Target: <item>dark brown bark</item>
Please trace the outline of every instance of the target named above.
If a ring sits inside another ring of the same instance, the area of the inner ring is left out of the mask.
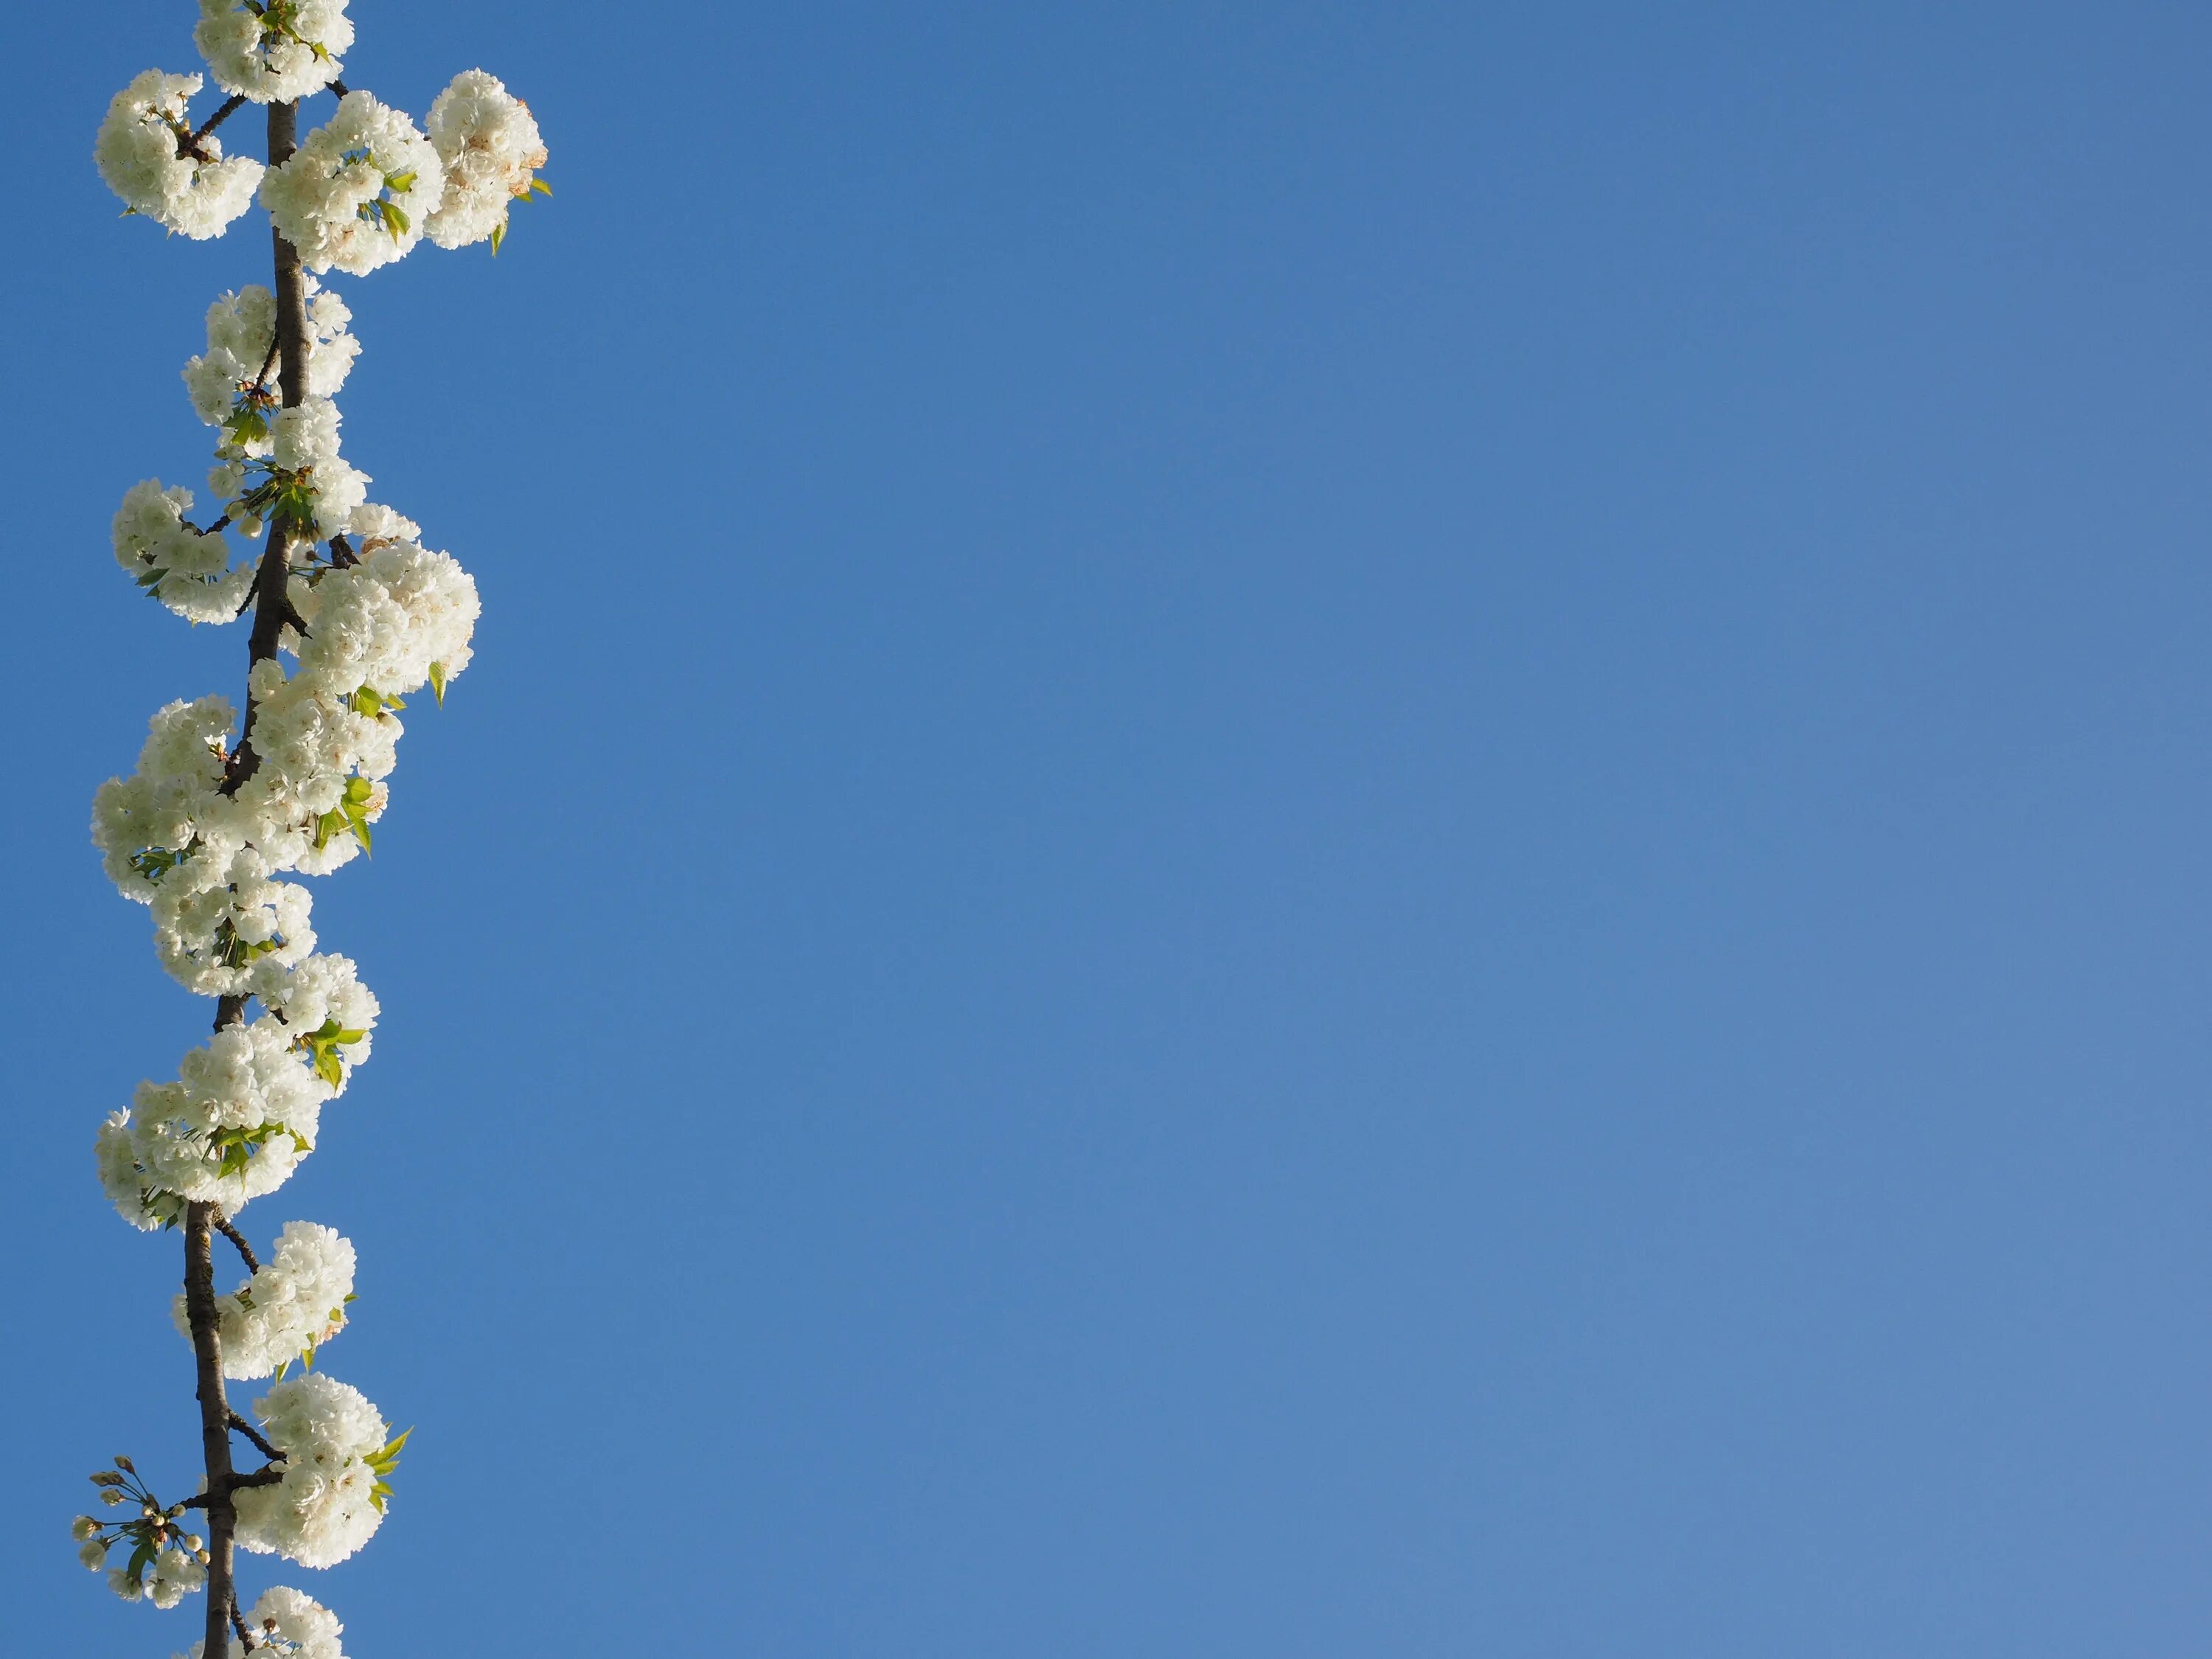
[[[240,1231],[218,1210],[213,1213],[212,1221],[213,1227],[231,1243],[241,1258],[249,1273],[258,1273],[259,1263],[249,1243]]]
[[[230,1428],[246,1437],[272,1462],[283,1462],[285,1454],[264,1437],[248,1419],[233,1411],[229,1416]]]
[[[210,118],[187,137],[180,138],[179,143],[179,156],[191,155],[204,161],[210,159],[203,146],[204,140],[248,100],[241,94],[234,94],[224,101]]]
[[[234,1604],[233,1538],[235,1528],[228,1408],[223,1380],[218,1322],[213,1286],[210,1219],[214,1206],[192,1202],[186,1210],[185,1290],[194,1349],[206,1483],[208,1598],[204,1654],[221,1655],[228,1650],[229,1614]]]
[[[212,1659],[227,1652],[237,1612],[233,1567],[235,1513],[231,1494],[240,1487],[271,1484],[282,1476],[270,1468],[240,1476],[232,1463],[229,1435],[243,1421],[230,1410],[225,1392],[212,1267],[212,1235],[219,1226],[252,1265],[252,1251],[211,1203],[188,1204],[185,1225],[186,1309],[194,1346],[205,1470],[204,1508],[208,1519],[208,1603],[204,1652]],[[297,250],[273,228],[276,353],[283,405],[296,406],[306,398],[307,342],[301,258]],[[276,656],[283,626],[292,618],[289,598],[289,538],[272,528],[254,580],[255,616],[249,639],[249,669]],[[268,108],[268,162],[280,166],[296,149],[296,105],[285,102]],[[258,762],[250,744],[255,708],[249,692],[245,723],[222,787],[233,792],[251,775]],[[220,997],[215,1022],[217,1030],[243,1019],[244,996]],[[269,1444],[248,1428],[248,1436],[267,1454]]]

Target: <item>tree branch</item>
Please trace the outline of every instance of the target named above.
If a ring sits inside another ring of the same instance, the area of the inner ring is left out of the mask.
[[[229,1620],[243,1647],[248,1651],[254,1650],[257,1645],[237,1607],[235,1595],[234,1591],[229,1611]]]
[[[204,161],[210,159],[201,148],[204,140],[219,125],[248,101],[243,94],[234,94],[225,101],[206,122],[187,137],[179,137],[179,156],[189,155]]]
[[[266,1468],[243,1474],[234,1474],[228,1479],[228,1488],[229,1492],[276,1485],[284,1479],[284,1471],[272,1467]],[[184,1500],[180,1506],[185,1509],[199,1509],[210,1511],[211,1524],[213,1518],[211,1492],[201,1492]],[[227,1524],[234,1524],[234,1515]]]
[[[274,1467],[242,1477],[234,1471],[229,1436],[235,1417],[228,1407],[222,1374],[219,1323],[213,1286],[211,1238],[217,1214],[214,1204],[188,1203],[185,1219],[185,1296],[198,1382],[206,1491],[200,1503],[208,1516],[207,1614],[203,1652],[213,1656],[227,1651],[235,1602],[233,1557],[236,1519],[231,1495],[238,1489],[273,1484],[283,1477]],[[222,792],[232,794],[250,776],[258,763],[250,744],[255,710],[251,694],[251,669],[276,654],[277,641],[289,613],[289,537],[272,528],[254,580],[257,610],[249,643],[249,695],[241,736],[227,764]],[[275,340],[283,405],[296,406],[306,398],[307,337],[300,252],[272,226],[276,308]],[[286,101],[268,106],[268,164],[272,169],[289,159],[296,149],[297,104]],[[242,1021],[245,996],[219,997],[215,1023],[217,1030]],[[227,116],[239,100],[231,100],[216,117]],[[225,1223],[226,1234],[245,1249]]]
[[[209,1607],[205,1651],[219,1653],[228,1640],[224,1615],[233,1593],[232,1561],[235,1514],[231,1497],[234,1481],[228,1432],[229,1411],[224,1389],[218,1320],[212,1281],[211,1218],[215,1206],[204,1201],[187,1205],[185,1227],[185,1297],[195,1356],[206,1483],[204,1500],[209,1520],[208,1559]]]
[[[273,1463],[284,1462],[287,1455],[266,1439],[246,1418],[234,1411],[229,1413],[229,1427],[243,1435]]]
[[[217,1209],[212,1215],[212,1225],[227,1238],[236,1249],[250,1273],[258,1273],[260,1266],[247,1240],[228,1218]]]

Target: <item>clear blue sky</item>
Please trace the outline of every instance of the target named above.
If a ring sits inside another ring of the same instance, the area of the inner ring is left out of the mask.
[[[479,658],[443,711],[416,710],[375,860],[318,885],[318,926],[383,997],[377,1052],[301,1176],[246,1218],[333,1223],[361,1246],[363,1301],[326,1364],[416,1432],[388,1526],[353,1564],[289,1577],[341,1613],[354,1656],[651,1651],[786,1659],[2200,1656],[2212,1642],[2212,16],[2172,5],[833,4],[632,10],[549,0],[361,0],[349,78],[419,112],[455,70],[492,68],[542,116],[556,199],[523,210],[503,256],[418,254],[346,290],[367,349],[345,398],[349,452],[483,584]],[[157,613],[112,568],[106,522],[134,479],[198,480],[206,445],[176,378],[215,293],[265,275],[259,232],[198,246],[118,219],[88,158],[105,100],[138,69],[191,67],[188,0],[12,8],[0,35],[13,163],[1,281],[16,762],[0,778],[19,910],[5,944],[17,1279],[0,1573],[12,1650],[159,1658],[192,1621],[114,1603],[70,1555],[84,1472],[119,1449],[179,1492],[194,1462],[188,1352],[166,1322],[178,1251],[124,1230],[92,1181],[93,1127],[204,1030],[84,844],[88,799],[167,698],[238,689],[245,641]]]

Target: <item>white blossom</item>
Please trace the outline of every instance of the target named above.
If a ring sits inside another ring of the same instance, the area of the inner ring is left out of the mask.
[[[249,991],[254,964],[267,957],[289,968],[313,949],[315,935],[308,920],[313,902],[305,887],[271,879],[267,859],[250,846],[222,860],[218,848],[204,851],[176,867],[159,883],[152,902],[157,957],[173,978],[198,995],[240,995]]]
[[[151,1577],[146,1589],[147,1596],[157,1607],[167,1609],[176,1607],[185,1595],[198,1591],[205,1584],[206,1569],[190,1553],[173,1545],[163,1549],[154,1562]]]
[[[133,776],[108,780],[95,793],[92,832],[108,875],[126,896],[149,904],[170,874],[204,835],[219,835],[236,808],[220,793],[229,735],[237,717],[229,702],[219,696],[169,703],[155,714]]]
[[[260,763],[238,793],[240,806],[258,817],[257,845],[275,865],[311,874],[327,873],[348,862],[366,847],[368,827],[380,818],[389,796],[382,781],[396,765],[396,744],[404,729],[397,715],[386,712],[368,713],[355,686],[341,691],[328,678],[305,672],[286,680],[277,663],[263,664],[252,679],[258,702],[254,740]]]
[[[287,1224],[271,1255],[237,1291],[216,1298],[224,1376],[238,1381],[266,1376],[336,1336],[346,1325],[345,1304],[351,1300],[356,1260],[352,1244],[332,1229],[301,1220]],[[190,1340],[191,1329],[186,1297],[181,1292],[173,1299],[173,1317],[178,1331]]]
[[[167,1223],[183,1202],[215,1202],[234,1216],[251,1200],[282,1186],[316,1141],[321,1107],[334,1093],[330,1085],[313,1071],[289,1030],[271,1017],[224,1027],[182,1058],[175,1082],[139,1084],[130,1111],[112,1114],[99,1132],[95,1149],[103,1186],[124,1218],[145,1230]]]
[[[298,248],[307,270],[319,273],[333,268],[362,276],[412,251],[443,197],[444,177],[437,150],[404,113],[388,107],[364,91],[351,91],[341,100],[332,120],[307,136],[290,159],[265,175],[259,197],[280,232]]]
[[[258,963],[252,983],[253,994],[268,1011],[281,1017],[301,1042],[308,1042],[326,1027],[353,1034],[337,1045],[338,1055],[349,1066],[366,1061],[371,1053],[372,1034],[380,1011],[377,999],[359,980],[356,963],[339,955],[312,955],[291,968],[281,968],[271,959]],[[336,1091],[343,1092],[343,1083],[325,1075]]]
[[[278,1554],[307,1567],[327,1567],[349,1558],[374,1534],[384,1516],[378,1474],[369,1461],[386,1449],[388,1429],[382,1417],[358,1391],[319,1371],[279,1382],[253,1406],[268,1438],[285,1453],[279,1483],[237,1492],[238,1545],[254,1553]]]
[[[251,562],[231,566],[228,543],[220,532],[202,532],[183,520],[193,500],[191,490],[178,487],[164,489],[158,480],[143,480],[127,492],[112,523],[112,540],[118,563],[172,611],[192,622],[222,623],[235,620],[251,587],[254,569]]]
[[[510,94],[499,80],[479,69],[459,74],[433,103],[426,121],[427,132],[446,170],[446,191],[439,208],[427,219],[427,234],[440,248],[453,249],[503,235],[512,200],[530,195],[536,169],[546,164],[547,150],[528,106]]]
[[[132,213],[140,214],[195,240],[217,237],[251,204],[265,171],[260,162],[246,157],[223,158],[219,140],[210,134],[197,142],[198,155],[179,153],[194,132],[185,112],[190,98],[199,90],[203,78],[147,70],[113,97],[95,140],[94,160],[101,176]]]
[[[265,1591],[243,1617],[256,1642],[255,1653],[276,1656],[277,1659],[345,1659],[339,1643],[343,1627],[331,1612],[299,1591],[276,1585]],[[245,1659],[246,1650],[234,1635],[227,1648],[231,1659]],[[195,1642],[182,1659],[202,1659],[204,1642]]]
[[[313,585],[294,584],[295,604],[309,623],[309,635],[298,648],[301,672],[322,677],[333,686],[368,686],[386,696],[408,696],[431,682],[434,667],[441,687],[459,675],[471,660],[471,637],[481,607],[474,581],[455,559],[395,535],[368,533],[361,543],[358,564],[327,574]],[[356,514],[356,534],[364,515]]]
[[[260,103],[292,101],[321,88],[343,71],[339,58],[354,42],[354,26],[345,15],[345,0],[265,0],[252,10],[240,0],[200,0],[201,16],[193,40],[223,89]]]
[[[187,361],[182,374],[197,416],[210,427],[235,422],[246,392],[255,389],[272,405],[276,393],[278,365],[274,356],[275,300],[270,289],[257,284],[224,294],[210,305],[206,317],[207,351]],[[305,274],[308,395],[331,398],[342,388],[360,351],[360,342],[349,331],[352,314],[342,297]],[[229,438],[222,452],[228,457],[267,455],[270,446],[265,434]],[[218,493],[227,498],[236,494],[242,472]],[[260,379],[266,365],[268,380]]]

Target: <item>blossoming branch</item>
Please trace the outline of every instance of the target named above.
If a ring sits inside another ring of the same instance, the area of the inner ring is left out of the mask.
[[[203,76],[146,70],[114,97],[99,131],[94,161],[127,211],[195,240],[221,236],[258,200],[274,228],[272,282],[220,295],[206,313],[206,347],[182,371],[192,411],[214,434],[213,514],[196,522],[194,491],[149,478],[127,490],[112,526],[115,559],[147,596],[192,623],[250,622],[244,714],[220,695],[172,702],[156,714],[134,773],[100,787],[92,836],[118,890],[150,908],[159,961],[187,991],[216,999],[213,1035],[164,1082],[146,1082],[98,1131],[98,1173],[122,1217],[141,1230],[182,1233],[185,1272],[173,1316],[195,1355],[203,1462],[193,1494],[166,1504],[127,1456],[93,1477],[100,1510],[74,1522],[82,1559],[123,1598],[166,1608],[204,1590],[205,1632],[192,1656],[264,1650],[309,1659],[342,1659],[337,1617],[299,1590],[276,1585],[243,1607],[234,1577],[234,1547],[320,1569],[349,1559],[382,1524],[404,1441],[361,1393],[315,1368],[320,1351],[348,1327],[356,1268],[354,1247],[328,1226],[289,1221],[264,1261],[236,1221],[249,1201],[277,1190],[323,1139],[322,1114],[369,1056],[380,1006],[349,957],[319,951],[304,876],[325,875],[373,851],[409,700],[426,690],[438,703],[468,664],[479,599],[471,577],[398,511],[369,499],[370,477],[342,453],[338,396],[361,349],[346,303],[320,276],[367,275],[428,241],[445,250],[504,241],[513,203],[542,194],[545,149],[529,108],[481,70],[456,76],[422,123],[339,79],[355,35],[344,0],[201,0],[193,40],[224,100],[195,125]],[[247,104],[266,106],[266,162],[228,153],[217,130]],[[235,1249],[247,1277],[218,1294],[213,1258],[217,1233]],[[327,121],[299,137],[301,102],[326,92],[336,99]],[[231,1407],[226,1384],[271,1379],[246,1416]]]

